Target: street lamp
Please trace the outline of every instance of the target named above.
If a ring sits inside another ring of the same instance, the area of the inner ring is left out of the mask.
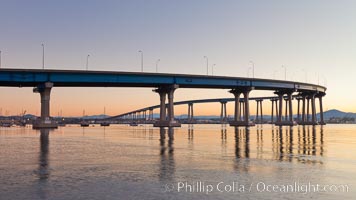
[[[247,76],[247,78],[249,78],[249,74],[251,69],[252,69],[252,67],[248,67]]]
[[[255,77],[254,74],[254,62],[253,61],[249,61],[252,65],[252,77],[254,78]]]
[[[158,71],[158,64],[160,61],[160,60],[159,58],[156,62],[156,74]]]
[[[205,58],[207,63],[206,62],[207,67],[207,76],[209,74],[208,71],[209,72],[208,68],[209,69],[208,65],[209,67],[208,62],[208,57],[206,56],[203,57]]]
[[[41,44],[42,48],[42,69],[44,69],[45,61],[45,47],[43,43]]]
[[[214,74],[214,66],[216,66],[216,64],[213,64],[212,67],[211,71],[213,72],[211,72],[213,76]]]
[[[90,55],[88,53],[86,61],[86,70],[88,70],[89,60]]]
[[[286,78],[287,72],[287,67],[283,65],[282,64],[282,68],[284,68],[285,74],[285,80],[287,80],[287,76]]]
[[[144,51],[140,50],[137,52],[141,53],[141,72],[143,72],[143,52]]]

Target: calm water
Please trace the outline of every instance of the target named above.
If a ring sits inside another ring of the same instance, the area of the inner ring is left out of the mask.
[[[191,127],[186,126],[172,130],[164,130],[147,126],[131,127],[123,125],[117,125],[106,128],[100,127],[63,127],[53,131],[36,131],[29,128],[0,128],[0,199],[170,199],[279,199],[356,199],[356,125],[329,125],[322,127],[297,127],[280,129],[269,125],[258,126],[249,129],[226,127],[219,125],[195,125]]]

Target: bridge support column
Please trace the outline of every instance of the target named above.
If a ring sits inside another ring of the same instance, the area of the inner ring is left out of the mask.
[[[278,107],[278,99],[275,100],[275,104],[276,118],[276,122],[278,119],[279,114]]]
[[[271,99],[272,106],[271,107],[271,124],[274,124],[274,110],[275,108],[276,122],[278,119],[277,120],[278,116],[278,108],[277,101],[279,100],[275,99]]]
[[[176,121],[175,122],[174,115],[174,92],[178,87],[178,85],[172,85],[170,86],[162,86],[157,89],[153,90],[153,91],[158,93],[160,96],[160,119],[155,124],[154,122],[154,127],[179,127],[182,125]],[[168,94],[168,106],[167,104],[168,116],[166,113],[166,97]]]
[[[300,97],[297,97],[297,123],[301,122],[300,121],[300,99],[301,101]]]
[[[274,101],[275,100],[271,99],[271,106],[272,104],[271,109],[271,124],[273,124],[274,116]]]
[[[276,121],[275,125],[280,126],[292,126],[296,125],[296,124],[293,119],[292,98],[293,100],[292,95],[293,91],[288,90],[284,91],[278,91],[274,93],[277,94],[279,99],[279,114],[277,122]],[[282,119],[283,111],[283,104],[284,94],[287,94],[287,98],[285,99],[286,103],[285,114],[285,120]]]
[[[280,92],[276,94],[278,95],[279,109],[278,116],[276,124],[277,126],[277,123],[282,123],[282,119],[283,107],[283,97],[284,93]]]
[[[255,123],[262,124],[263,122],[262,102],[264,100],[260,99],[257,99],[256,102],[257,107],[256,110]]]
[[[221,124],[225,124],[227,121],[227,113],[226,106],[227,102],[219,102],[221,103],[221,107],[220,122]]]
[[[296,125],[293,119],[293,113],[292,104],[293,106],[292,101],[293,100],[292,93],[294,92],[290,92],[287,94],[289,106],[289,122],[292,122],[294,126],[295,125]]]
[[[148,119],[150,121],[154,120],[153,119],[153,109],[151,108],[149,108]]]
[[[302,114],[302,118],[301,122],[298,123],[301,125],[318,125],[318,122],[316,116],[316,111],[315,98],[317,94],[316,92],[310,92],[306,93],[301,93],[303,106]],[[305,111],[305,103],[306,105],[306,114]],[[310,113],[310,109],[311,111],[311,116]],[[320,100],[319,98],[319,102],[320,104]],[[306,99],[306,104],[305,102]],[[310,108],[311,105],[311,110]]]
[[[239,99],[240,103],[239,101],[239,106],[240,106],[238,110],[239,111],[238,114],[238,119],[237,117],[236,121],[242,121],[242,111],[244,106],[243,101],[242,103]]]
[[[234,120],[232,121],[230,121],[230,126],[252,126],[256,125],[254,123],[250,121],[249,108],[249,95],[250,91],[254,88],[246,87],[248,88],[236,88],[229,91],[230,93],[234,94],[235,98],[235,107]],[[243,121],[240,117],[241,113],[241,108],[239,108],[240,96],[242,94],[244,94],[244,107],[243,112],[244,110],[244,116]]]
[[[260,101],[256,100],[256,111],[255,120],[254,120],[257,125],[258,123],[259,109],[259,102]]]
[[[326,123],[324,122],[323,111],[323,106],[322,99],[325,94],[323,92],[322,94],[318,94],[319,102],[320,110],[319,108],[320,119],[319,124],[321,125],[325,125]]]
[[[309,113],[310,106],[310,102],[309,104],[310,100],[310,98],[308,95],[307,100],[307,112],[306,119],[307,117],[306,122],[309,122],[310,120],[310,111]]]
[[[50,96],[51,90],[53,86],[53,83],[49,82],[46,82],[34,88],[33,91],[35,93],[40,93],[41,103],[41,114],[40,118],[36,120],[33,124],[33,128],[35,129],[48,128],[56,128],[58,127],[57,123],[50,118]]]
[[[313,94],[311,94],[311,98],[312,112],[312,120],[313,126],[315,123],[315,125],[317,124],[316,113],[315,98],[315,93]]]
[[[288,98],[283,99],[285,100],[285,110],[284,121],[288,121]]]
[[[303,123],[305,123],[306,119],[305,113],[306,115],[305,111],[306,97],[306,95],[302,94],[302,121],[298,123],[300,124]]]
[[[188,116],[187,123],[190,124],[194,124],[194,116],[193,107],[193,103],[188,103]]]

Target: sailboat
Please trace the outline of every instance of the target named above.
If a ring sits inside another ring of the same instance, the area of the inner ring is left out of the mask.
[[[100,124],[100,126],[110,126],[110,123],[107,121],[102,121]],[[104,116],[106,116],[106,109],[104,106]]]
[[[58,126],[64,127],[65,126],[66,126],[63,115],[62,116],[62,111],[61,109],[59,114],[58,112],[58,119],[59,117],[58,122]]]
[[[81,123],[80,121],[80,126],[83,127],[88,127],[89,126],[89,122],[84,120],[85,112],[85,110],[83,110],[83,117]]]

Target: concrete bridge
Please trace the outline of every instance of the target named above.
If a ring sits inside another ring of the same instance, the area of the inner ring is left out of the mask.
[[[159,127],[177,127],[181,125],[174,118],[174,91],[180,88],[195,88],[228,89],[234,96],[235,107],[234,116],[234,120],[230,122],[230,126],[252,126],[255,124],[250,121],[249,106],[249,95],[252,90],[269,90],[277,94],[278,98],[275,102],[275,106],[278,107],[278,117],[275,125],[294,125],[292,107],[293,94],[298,93],[298,102],[301,101],[303,109],[302,118],[302,124],[308,124],[315,125],[319,123],[316,120],[316,110],[315,99],[319,98],[321,114],[322,112],[322,97],[325,95],[326,87],[318,85],[306,83],[287,81],[265,79],[234,77],[219,76],[197,75],[175,74],[128,72],[98,71],[66,70],[20,69],[0,69],[0,86],[13,87],[34,87],[33,91],[39,93],[41,98],[41,116],[33,125],[34,128],[56,128],[57,125],[50,116],[50,95],[52,88],[57,87],[143,87],[154,88],[154,92],[158,93],[160,97],[160,116],[159,120],[155,122],[154,126]],[[283,107],[283,99],[286,98],[286,104],[285,111],[288,113],[289,119],[282,119]],[[307,121],[307,116],[304,111],[309,109],[309,101],[311,105],[311,120]],[[242,111],[240,102],[240,96],[243,95],[243,100],[244,104]],[[239,118],[241,110],[244,114],[243,118]],[[165,103],[168,96],[168,104]],[[323,120],[321,116],[321,124]]]
[[[256,101],[256,112],[254,122],[260,124],[267,122],[273,124],[277,123],[278,115],[278,108],[277,104],[278,100],[278,96],[272,96],[268,97],[253,97],[249,98],[249,101]],[[193,124],[197,122],[194,118],[194,111],[193,106],[194,104],[211,103],[221,103],[220,119],[220,123],[228,123],[228,118],[226,108],[226,104],[229,102],[234,102],[236,98],[215,98],[213,99],[206,99],[188,100],[184,101],[174,102],[173,106],[182,105],[187,105],[188,107],[187,117],[184,121],[188,124]],[[114,116],[105,119],[108,120],[113,120],[117,119],[128,122],[139,121],[146,123],[151,123],[155,121],[153,114],[153,110],[160,108],[160,105],[154,105],[124,113]],[[297,113],[295,120],[296,124],[325,124],[323,117],[323,113],[320,113],[319,121],[311,123],[311,113],[308,108],[305,112],[306,106],[302,107],[300,106],[300,102],[303,97],[298,94],[291,97],[298,102]],[[263,116],[262,102],[265,100],[270,100],[272,104],[270,117],[270,121],[266,121]],[[245,100],[240,98],[239,103],[239,110],[238,119],[241,120],[243,119],[245,114],[244,111]],[[287,111],[285,108],[285,115],[281,118],[288,121],[289,116]],[[284,99],[287,107],[289,101],[288,96],[283,96],[283,101]],[[310,109],[309,103],[307,104]],[[166,108],[169,106],[166,104]],[[281,124],[284,125],[289,125],[287,124]],[[301,119],[305,119],[304,121]],[[320,101],[319,104],[320,107]]]

